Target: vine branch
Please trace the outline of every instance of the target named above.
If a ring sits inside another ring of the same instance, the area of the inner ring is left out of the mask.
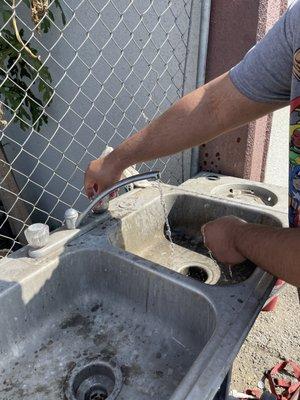
[[[1,126],[4,127],[7,125],[7,121],[5,121],[4,116],[3,105],[0,101],[0,128]]]
[[[12,3],[12,7],[14,11],[12,19],[12,23],[17,40],[21,45],[24,50],[34,59],[40,59],[40,57],[32,52],[30,48],[25,44],[20,35],[19,30],[17,25],[16,14],[16,0],[13,0]]]

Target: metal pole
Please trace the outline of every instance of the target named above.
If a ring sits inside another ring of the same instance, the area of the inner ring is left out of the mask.
[[[200,33],[200,41],[198,57],[197,85],[197,88],[205,83],[206,62],[207,56],[208,43],[209,33],[210,15],[211,7],[211,0],[203,0],[201,10]],[[199,147],[193,147],[191,153],[191,177],[195,176],[199,171]]]

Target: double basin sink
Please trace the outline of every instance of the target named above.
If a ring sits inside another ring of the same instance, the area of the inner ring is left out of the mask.
[[[275,279],[248,262],[231,270],[215,262],[206,251],[199,233],[202,224],[224,215],[235,215],[251,222],[277,226],[285,225],[286,214],[264,207],[259,208],[202,195],[180,188],[162,185],[163,196],[172,234],[170,239],[159,192],[155,186],[133,191],[111,201],[109,212],[99,217],[92,217],[81,230],[75,232],[66,231],[64,245],[46,257],[35,260],[28,258],[26,247],[0,263],[0,400],[60,400],[147,400],[151,399],[170,400],[206,400],[213,399],[243,341],[272,288]]]

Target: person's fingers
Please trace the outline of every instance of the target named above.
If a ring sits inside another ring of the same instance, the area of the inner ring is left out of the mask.
[[[93,185],[91,185],[88,181],[86,184],[85,182],[84,189],[85,193],[90,200],[94,195],[94,192]]]
[[[99,187],[97,183],[94,183],[93,186],[94,195],[99,194]]]
[[[86,177],[85,176],[84,184],[84,188],[86,195],[89,199],[93,197],[94,196],[94,192],[93,183]]]

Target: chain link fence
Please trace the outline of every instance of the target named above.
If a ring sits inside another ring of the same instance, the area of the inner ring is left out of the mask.
[[[71,207],[82,210],[88,202],[83,193],[83,173],[90,160],[98,157],[107,145],[114,147],[160,114],[185,93],[196,86],[202,2],[188,0],[1,0],[0,9],[1,28],[0,33],[0,119],[2,123],[0,151],[0,250],[2,256],[24,244],[24,228],[34,222],[43,222],[54,228],[60,225],[66,208]],[[161,170],[164,182],[174,184],[180,183],[189,176],[190,152],[186,152],[139,166],[139,170],[157,169]]]

